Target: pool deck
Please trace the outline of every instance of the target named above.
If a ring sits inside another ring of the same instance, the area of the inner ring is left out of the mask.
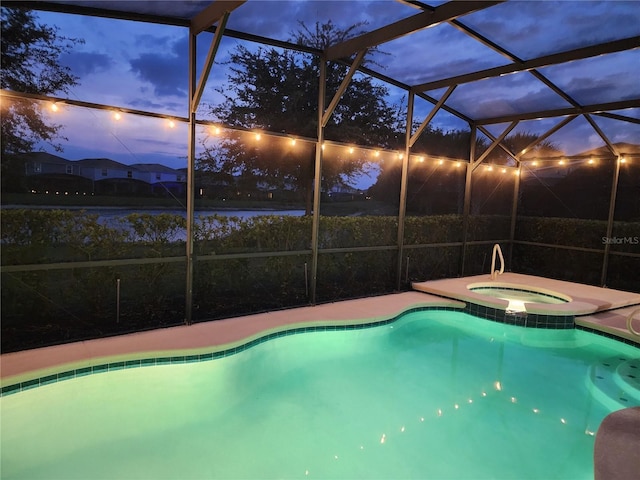
[[[465,287],[470,283],[491,281],[488,274],[477,276],[416,283],[413,291],[276,311],[227,319],[154,330],[22,351],[0,355],[0,376],[3,386],[67,370],[99,365],[110,362],[176,355],[191,355],[213,352],[235,347],[269,334],[300,327],[363,324],[390,319],[410,309],[420,307],[443,307],[464,308],[467,301],[500,308],[508,303],[504,300],[483,296],[470,291]],[[573,301],[560,305],[546,305],[561,315],[577,315],[576,324],[639,342],[626,328],[626,317],[640,306],[640,294],[619,291],[519,274],[504,273],[496,283],[516,284],[554,291],[571,297]]]
[[[413,291],[283,310],[167,328],[15,352],[0,355],[0,375],[3,386],[62,371],[124,360],[129,360],[176,355],[208,353],[232,348],[268,334],[300,327],[362,324],[390,319],[410,309],[420,307],[445,307],[464,308],[464,303]]]

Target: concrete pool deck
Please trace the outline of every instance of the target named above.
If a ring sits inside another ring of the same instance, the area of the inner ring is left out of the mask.
[[[505,272],[492,281],[489,274],[466,277],[436,280],[424,282],[416,282],[412,284],[414,290],[498,309],[505,310],[510,302],[506,300],[489,296],[469,290],[469,285],[478,283],[491,284],[496,287],[505,286],[517,286],[525,290],[530,289],[552,294],[556,293],[571,299],[567,303],[555,304],[529,303],[525,307],[528,313],[551,315],[575,315],[575,324],[600,331],[635,342],[640,344],[640,337],[635,336],[627,329],[626,322],[629,315],[640,307],[640,294],[529,275]],[[636,331],[640,330],[640,314],[638,314],[634,323]]]
[[[443,307],[464,308],[464,303],[418,292],[399,293],[289,309],[160,329],[9,353],[0,355],[0,375],[3,386],[23,381],[27,378],[39,378],[59,371],[99,365],[109,362],[182,354],[197,354],[232,348],[268,334],[293,328],[342,324],[352,325],[387,320],[410,309],[420,307]]]
[[[232,348],[269,334],[301,327],[362,324],[390,319],[412,308],[427,307],[449,307],[462,310],[467,302],[483,301],[497,307],[506,306],[505,300],[483,296],[467,290],[466,284],[489,280],[489,275],[476,276],[416,283],[413,291],[269,312],[233,318],[154,330],[9,353],[0,356],[0,375],[3,386],[68,370],[100,365],[104,363],[164,356],[207,353]],[[515,283],[552,290],[570,296],[575,301],[562,304],[564,315],[577,315],[576,324],[639,342],[626,328],[626,317],[640,306],[640,294],[631,293],[524,275],[505,273],[499,277],[500,282]]]

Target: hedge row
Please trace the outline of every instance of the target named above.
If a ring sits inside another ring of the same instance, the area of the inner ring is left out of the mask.
[[[2,274],[2,351],[8,351],[177,324],[184,322],[186,269],[185,261],[185,219],[177,214],[131,214],[106,221],[97,215],[76,210],[3,210],[1,218],[2,265],[16,265],[113,259],[168,258],[162,263],[8,272]],[[193,319],[199,321],[308,304],[311,272],[311,217],[261,216],[247,219],[216,215],[196,218],[194,229],[196,259],[193,280]],[[397,288],[397,249],[379,251],[320,253],[318,263],[317,302],[392,292]],[[461,246],[427,247],[423,245],[462,241],[463,219],[458,215],[407,217],[405,224],[405,250],[401,274],[403,289],[412,281],[457,276],[462,265]],[[510,270],[598,284],[602,267],[602,254],[574,252],[553,248],[516,245]],[[320,217],[319,248],[323,249],[395,245],[397,241],[397,216]],[[568,219],[518,218],[515,239],[601,249],[606,223]],[[467,238],[474,240],[495,240],[507,238],[512,224],[505,216],[470,217]],[[639,262],[635,257],[611,257],[608,286],[632,290],[640,288],[638,280]],[[466,246],[464,275],[488,271],[491,245]],[[300,252],[296,254],[251,258],[215,258],[219,255],[251,252]],[[616,223],[613,233],[619,237],[639,236],[640,223]],[[612,245],[612,250],[638,252],[638,244]]]

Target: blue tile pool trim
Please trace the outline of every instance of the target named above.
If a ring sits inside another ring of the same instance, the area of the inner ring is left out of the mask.
[[[602,331],[585,326],[576,324],[575,329],[582,330],[587,332],[592,333],[612,339],[616,340],[621,342],[635,347],[640,348],[640,341],[634,341],[634,340],[612,334],[608,332]]]
[[[368,329],[393,323],[405,315],[422,311],[462,311],[457,307],[424,306],[411,308],[393,317],[388,319],[359,324],[331,325],[299,327],[272,333],[264,335],[241,345],[223,350],[203,354],[170,356],[116,362],[81,368],[50,375],[2,387],[0,391],[0,397],[16,393],[52,383],[83,376],[117,370],[162,365],[192,363],[212,360],[233,355],[273,339],[286,336],[311,332],[326,331],[338,331]]]
[[[573,316],[556,316],[529,314],[508,314],[503,310],[467,303],[466,308],[433,306],[413,307],[389,319],[357,324],[298,327],[268,334],[232,348],[203,354],[170,356],[121,361],[80,368],[49,375],[2,387],[0,391],[0,397],[73,378],[110,371],[151,366],[201,362],[231,356],[268,341],[281,337],[298,334],[322,331],[338,331],[368,329],[391,324],[407,314],[424,311],[457,311],[466,313],[489,320],[522,327],[562,329],[576,328],[607,337],[640,348],[640,343],[604,332],[575,324]]]
[[[512,325],[530,328],[561,329],[571,329],[575,328],[575,315],[567,315],[563,316],[555,315],[536,314],[524,312],[511,313],[504,310],[486,306],[471,303],[467,303],[463,311],[472,315],[496,322]]]

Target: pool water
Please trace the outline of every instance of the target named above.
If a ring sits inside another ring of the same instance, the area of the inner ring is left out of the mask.
[[[567,300],[556,296],[543,294],[538,292],[523,290],[508,289],[496,287],[478,287],[469,289],[472,291],[484,295],[511,301],[517,301],[525,303],[533,303],[558,304],[567,303]]]
[[[317,332],[280,337],[231,356],[204,362],[125,369],[67,380],[1,397],[1,478],[56,479],[353,478],[454,479],[592,479],[594,434],[603,418],[614,409],[640,404],[638,392],[621,393],[621,381],[607,380],[604,365],[637,360],[640,349],[582,331],[524,329],[479,319],[460,312],[427,311],[408,314],[390,324],[368,329]],[[594,371],[603,383],[601,388],[593,380]]]

